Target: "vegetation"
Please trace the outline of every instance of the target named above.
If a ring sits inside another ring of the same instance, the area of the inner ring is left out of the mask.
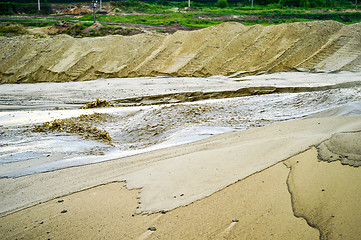
[[[154,25],[196,27],[202,28],[229,21],[236,21],[246,25],[262,24],[265,25],[285,23],[305,21],[324,20],[334,20],[345,24],[349,24],[361,22],[361,11],[345,11],[342,9],[352,8],[356,8],[355,2],[346,0],[255,0],[256,5],[251,9],[249,0],[215,0],[211,1],[207,0],[199,0],[191,2],[192,9],[187,9],[188,1],[171,1],[163,0],[145,1],[127,0],[113,1],[106,3],[110,6],[112,14],[110,16],[105,10],[96,12],[96,20],[101,23],[103,27],[96,29],[91,29],[93,18],[92,14],[81,16],[69,15],[65,16],[57,15],[58,16],[41,13],[36,13],[37,9],[37,4],[19,4],[22,0],[7,2],[0,3],[0,23],[4,26],[11,24],[14,25],[20,24],[26,27],[42,27],[56,24],[65,21],[74,23],[72,27],[58,33],[63,33],[75,36],[101,36],[111,34],[131,35],[142,32],[138,30],[121,28],[120,24],[128,23]],[[1,27],[0,32],[3,35],[10,35],[23,34],[25,31],[13,30],[15,33],[9,33],[10,30],[6,27]],[[43,11],[52,11],[57,5],[48,5],[42,7]],[[31,14],[29,16],[19,15],[19,12]],[[11,17],[15,13],[18,17]],[[88,3],[83,6],[88,6],[89,1],[85,1]],[[63,0],[57,0],[63,3]],[[77,0],[79,3],[83,0]]]
[[[138,15],[116,16],[96,16],[97,21],[102,22],[111,22],[132,23],[140,24],[161,25],[181,25],[193,27],[206,27],[218,24],[221,21],[214,21],[200,18],[192,14],[172,13],[173,14],[158,15],[160,14],[152,15]],[[87,21],[91,21],[93,16],[89,14],[89,15],[84,16],[79,20]]]
[[[8,36],[21,35],[27,33],[26,28],[25,30],[24,26],[17,24],[12,25],[10,24],[0,24],[0,36]]]
[[[338,21],[345,24],[349,24],[356,23],[361,21],[361,13],[359,12],[316,11],[312,11],[299,9],[274,9],[240,10],[232,8],[224,8],[224,9],[215,7],[206,10],[189,12],[191,11],[183,12],[183,11],[175,13],[151,14],[121,15],[116,16],[100,15],[96,15],[96,20],[100,22],[149,24],[152,25],[182,25],[192,27],[206,27],[211,26],[228,21],[236,21],[246,25],[262,24],[265,25],[285,23],[306,21],[323,20],[331,20]],[[93,16],[89,14],[82,17],[80,20],[85,21],[92,21]]]
[[[221,8],[225,8],[229,6],[227,0],[218,0],[216,4],[217,7]]]

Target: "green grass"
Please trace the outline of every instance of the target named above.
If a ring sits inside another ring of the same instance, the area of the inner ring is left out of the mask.
[[[252,25],[257,24],[268,25],[285,23],[298,22],[321,20],[334,20],[345,24],[349,24],[361,22],[361,12],[346,12],[336,11],[329,8],[281,8],[281,4],[272,4],[265,6],[255,6],[251,10],[250,6],[234,4],[230,3],[228,7],[222,8],[217,7],[215,3],[209,3],[205,4],[197,3],[190,3],[195,8],[191,11],[185,11],[183,8],[187,6],[187,1],[181,2],[172,2],[163,0],[159,0],[158,3],[140,2],[133,0],[123,0],[121,1],[111,2],[114,12],[120,11],[118,16],[111,16],[100,14],[96,14],[96,20],[102,23],[130,23],[154,25],[182,25],[192,27],[199,27],[203,28],[229,21],[236,21],[246,25]],[[61,21],[86,21],[90,24],[93,20],[93,15],[89,14],[79,18],[31,15],[33,19],[8,19],[4,16],[0,17],[0,23],[12,23],[21,24],[26,27],[41,27],[48,26]],[[125,12],[130,13],[136,12],[141,14],[133,15],[124,15]],[[226,17],[230,15],[238,16],[238,19]],[[84,26],[80,24],[77,28],[81,28]],[[337,7],[337,11],[343,8]],[[355,7],[351,5],[346,8]]]
[[[188,14],[172,13],[174,14],[156,15],[140,15],[118,16],[111,16],[97,15],[96,20],[100,22],[109,22],[132,23],[141,24],[160,25],[181,25],[195,27],[206,27],[215,25],[221,22],[219,21],[214,21],[203,19],[198,18],[192,14]],[[92,21],[94,15],[88,14],[79,19],[85,21]]]
[[[296,22],[312,21],[319,20],[334,20],[346,24],[356,23],[361,21],[361,13],[355,12],[309,12],[298,10],[267,10],[247,11],[241,10],[237,11],[229,9],[219,10],[221,9],[210,9],[207,11],[200,11],[184,13],[149,14],[139,15],[117,16],[97,15],[96,20],[100,22],[107,22],[130,23],[156,25],[181,25],[193,27],[207,27],[228,21],[236,21],[248,25],[261,24],[266,25]],[[244,16],[237,20],[228,20],[223,17],[229,15]],[[82,17],[80,20],[85,21],[92,21],[94,16],[90,14]]]

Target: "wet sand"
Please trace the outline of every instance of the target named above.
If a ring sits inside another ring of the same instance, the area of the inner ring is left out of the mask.
[[[278,239],[286,239],[294,236],[299,239],[318,239],[318,231],[308,226],[305,220],[293,216],[290,194],[287,189],[286,182],[289,170],[282,162],[275,166],[228,187],[207,198],[169,212],[149,215],[138,215],[132,216],[137,206],[137,190],[128,191],[121,183],[112,183],[50,201],[16,213],[1,219],[1,231],[6,238],[23,238],[78,239],[102,238],[115,239],[216,239],[231,239],[235,238],[240,239],[267,239],[271,237]],[[154,232],[147,230],[151,226],[157,228]],[[237,222],[231,222],[236,219],[240,220]],[[66,209],[67,213],[60,213]]]
[[[311,146],[315,146],[330,138],[334,133],[357,131],[361,131],[361,117],[332,117],[326,118],[305,119],[274,124],[263,127],[250,129],[243,131],[217,135],[201,141],[169,148],[153,151],[142,154],[89,165],[58,170],[49,168],[48,172],[23,176],[23,169],[7,174],[8,178],[0,178],[0,189],[2,193],[0,197],[0,215],[6,214],[61,196],[100,185],[116,181],[126,181],[128,189],[143,189],[139,194],[140,202],[137,212],[150,213],[173,209],[190,203],[210,195],[254,173],[262,170],[288,158],[306,150]]]
[[[317,151],[314,147],[304,152],[253,175],[205,198],[188,205],[167,212],[148,215],[133,215],[137,205],[137,195],[139,190],[127,190],[122,182],[111,183],[49,201],[4,217],[0,219],[0,231],[6,240],[18,238],[33,239],[47,238],[52,239],[133,239],[318,239],[321,232],[321,239],[357,239],[361,232],[358,226],[360,213],[357,203],[361,196],[360,184],[361,176],[361,169],[343,165],[339,162],[329,163],[317,160]],[[150,227],[155,227],[156,231],[146,230]],[[349,181],[355,184],[343,184]],[[313,227],[308,225],[304,217]],[[297,217],[294,216],[294,209]]]
[[[361,233],[358,225],[361,213],[358,204],[361,194],[361,168],[344,165],[338,160],[331,163],[319,160],[316,146],[330,141],[332,134],[342,132],[344,139],[351,143],[357,141],[361,128],[360,117],[339,117],[333,118],[301,120],[267,126],[238,133],[225,134],[209,139],[183,146],[174,147],[120,160],[10,179],[1,179],[0,183],[2,194],[2,214],[7,216],[0,217],[0,233],[6,239],[25,238],[76,239],[100,238],[117,239],[339,239],[344,236],[348,239],[357,239]],[[272,159],[274,157],[280,161],[257,163],[263,166],[258,170],[249,162],[242,167],[236,167],[230,159],[237,159],[236,154],[245,153],[241,146],[243,141],[261,145],[247,145],[248,152],[257,152],[257,154],[247,153],[256,163],[262,160],[262,156]],[[177,177],[168,178],[159,172],[167,173],[165,166],[174,167],[181,170],[173,173]],[[237,180],[232,180],[235,173],[244,172],[247,165],[251,172],[243,177],[236,175]],[[352,154],[359,151],[357,145],[346,150]],[[233,172],[221,170],[223,165],[237,169]],[[231,181],[225,186],[221,185],[222,176]],[[200,162],[187,165],[191,157]],[[153,213],[156,209],[164,211],[152,214],[143,214],[148,211]],[[282,158],[287,151],[291,158]],[[129,174],[119,178],[122,171]],[[211,154],[216,162],[209,162]],[[228,161],[220,161],[218,154]],[[156,231],[146,230],[150,227],[155,227]],[[132,161],[133,167],[125,164]],[[293,138],[287,138],[287,131]],[[342,148],[343,155],[346,148]],[[204,169],[208,164],[208,171]],[[125,187],[123,179],[127,181]]]

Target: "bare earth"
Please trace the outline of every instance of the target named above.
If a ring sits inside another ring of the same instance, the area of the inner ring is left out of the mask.
[[[317,150],[313,148],[284,162],[280,162],[313,146],[317,146],[335,133],[344,132],[350,142],[358,141],[361,129],[361,117],[335,117],[333,118],[307,119],[276,124],[235,133],[222,134],[202,141],[147,153],[136,156],[102,163],[38,174],[12,179],[0,179],[2,215],[15,212],[0,219],[0,232],[7,238],[37,238],[49,235],[55,238],[87,238],[93,236],[128,239],[160,238],[165,239],[232,239],[242,237],[256,239],[286,239],[298,237],[302,239],[317,239],[319,232],[307,225],[303,218],[312,226],[319,230],[321,239],[338,239],[339,234],[347,235],[349,239],[355,239],[360,234],[358,226],[360,209],[355,207],[360,196],[360,169],[341,165],[340,161],[330,163],[317,161]],[[133,213],[164,212],[155,214],[131,216]],[[351,154],[359,152],[358,146],[348,150]],[[126,191],[121,181],[126,181],[127,188],[140,190]],[[157,231],[146,231],[150,226],[156,226]],[[88,190],[68,195],[84,188]],[[235,218],[240,221],[232,222]]]
[[[0,37],[0,83],[16,83],[54,81],[61,82],[90,80],[100,78],[151,76],[163,75],[168,76],[189,76],[202,77],[214,75],[252,75],[264,72],[270,73],[294,70],[303,71],[361,71],[361,37],[360,32],[361,24],[345,25],[332,21],[323,21],[274,25],[265,27],[260,25],[247,27],[239,23],[226,23],[200,30],[192,31],[179,31],[173,34],[147,33],[128,37],[122,36],[111,36],[95,38],[74,38],[64,35],[35,39],[33,35],[8,38]]]
[[[316,148],[312,148],[307,151],[238,182],[204,199],[168,212],[149,215],[134,215],[134,211],[137,206],[137,190],[128,191],[121,183],[111,183],[49,201],[7,216],[0,219],[0,231],[5,239],[37,239],[41,238],[60,239],[181,239],[318,239],[321,233],[321,239],[357,239],[361,233],[358,225],[360,218],[360,209],[356,207],[361,196],[360,185],[360,169],[341,165],[340,162],[328,163],[318,161]],[[146,230],[150,227],[155,227],[156,231]],[[348,203],[343,202],[346,195]],[[313,227],[307,225],[305,218]],[[293,208],[297,215],[294,217]],[[60,213],[65,209],[67,213]],[[351,182],[355,184],[346,184]]]
[[[361,116],[346,116],[330,117],[325,113],[314,118],[290,121],[215,136],[200,141],[104,162],[28,175],[15,175],[0,178],[0,235],[2,239],[321,239],[359,239],[360,234],[361,210],[359,203],[361,196]],[[177,32],[171,35],[150,33],[129,37],[117,36],[77,39],[62,35],[36,39],[32,35],[0,39],[0,83],[25,83],[51,81],[56,82],[91,80],[103,77],[166,76],[191,76],[230,75],[235,78],[267,72],[300,71],[326,72],[351,71],[348,76],[358,86],[361,67],[361,24],[345,25],[333,21],[285,24],[265,27],[259,25],[247,27],[237,23],[227,23],[201,30],[189,32]],[[118,97],[137,104],[143,101],[134,99],[141,96],[134,93]],[[165,87],[156,100],[161,101],[169,92]],[[331,87],[325,77],[318,87]],[[217,88],[215,83],[215,91],[230,90]],[[345,84],[336,79],[334,84]],[[299,81],[305,84],[301,78],[292,81]],[[232,90],[237,84],[232,82]],[[258,80],[256,75],[250,79]]]

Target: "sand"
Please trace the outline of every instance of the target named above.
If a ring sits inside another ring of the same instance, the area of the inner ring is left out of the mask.
[[[332,137],[318,146],[319,156],[320,159],[330,162],[339,160],[342,164],[346,164],[352,166],[359,167],[361,164],[361,132],[353,132],[351,133],[342,133],[333,135]]]
[[[125,158],[118,159],[101,163],[15,178],[0,178],[1,201],[0,214],[4,215],[26,207],[64,195],[96,186],[116,181],[126,181],[129,189],[142,189],[139,195],[139,205],[136,212],[149,213],[172,209],[189,204],[212,194],[258,171],[262,170],[305,150],[311,146],[317,145],[331,137],[335,133],[361,130],[361,117],[334,117],[332,118],[306,119],[281,123],[243,131],[219,135],[197,142],[167,149],[163,149]],[[7,173],[9,177],[21,176],[21,172]]]
[[[149,215],[133,215],[137,205],[137,194],[139,190],[127,190],[121,182],[104,185],[49,201],[4,217],[0,218],[0,231],[4,239],[37,239],[41,238],[60,239],[169,239],[320,239],[357,239],[361,233],[359,228],[360,210],[357,206],[361,195],[360,185],[361,169],[342,165],[338,162],[328,163],[317,159],[317,148],[311,148],[305,152],[248,177],[206,198],[168,212]],[[146,230],[150,227],[155,227],[156,231]],[[68,212],[61,213],[64,209]]]
[[[291,169],[289,177],[287,181],[292,198],[294,212],[296,216],[305,218],[310,225],[320,229],[320,239],[358,239],[361,233],[360,224],[361,209],[358,205],[361,197],[361,186],[360,177],[361,169],[341,164],[340,161],[329,163],[322,161],[316,161],[317,152],[315,148],[299,156],[295,157],[285,162]]]
[[[201,141],[90,165],[69,168],[42,173],[16,171],[6,173],[7,178],[0,178],[0,235],[6,239],[87,239],[91,238],[130,239],[358,239],[361,233],[359,226],[361,212],[358,204],[361,196],[360,185],[360,149],[361,117],[319,117],[285,122],[238,132],[219,135]],[[150,33],[130,37],[112,36],[97,38],[75,39],[65,35],[35,39],[32,35],[0,39],[0,83],[18,83],[52,81],[79,81],[107,77],[158,76],[208,76],[217,74],[238,76],[290,70],[305,71],[361,71],[360,24],[344,25],[332,21],[320,22],[284,24],[265,27],[259,25],[247,27],[237,23],[227,23],[194,32],[177,32],[171,35]],[[156,231],[146,230],[150,227],[155,227]]]
[[[255,76],[241,77],[211,76],[207,78],[185,77],[155,77],[133,78],[116,78],[100,79],[83,82],[73,82],[55,83],[51,82],[34,84],[1,84],[0,95],[5,97],[0,99],[0,111],[17,110],[67,108],[78,108],[98,98],[105,99],[118,106],[132,106],[162,104],[171,104],[183,102],[190,102],[208,99],[229,98],[252,95],[286,93],[325,91],[329,89],[342,89],[361,86],[361,72],[316,73],[296,72],[280,72],[282,73],[264,74]],[[0,124],[8,124],[1,117],[5,114],[0,114]],[[36,114],[42,115],[42,111]],[[29,116],[27,118],[35,118]]]
[[[1,83],[8,83],[81,81],[102,78],[150,76],[191,76],[202,77],[214,75],[230,75],[235,76],[288,71],[361,71],[361,37],[360,33],[361,24],[345,25],[332,21],[311,22],[284,24],[269,26],[258,25],[247,27],[239,23],[226,23],[195,31],[179,31],[173,34],[147,33],[129,37],[119,36],[111,36],[95,38],[73,38],[67,35],[49,36],[42,38],[36,38],[32,35],[15,37],[0,37],[0,75]]]
[[[201,141],[146,153],[131,157],[95,164],[14,178],[0,178],[1,202],[0,234],[5,239],[90,239],[236,239],[357,239],[361,233],[359,228],[360,210],[358,203],[361,196],[360,180],[360,168],[341,164],[342,158],[331,162],[318,159],[323,145],[332,146],[340,139],[348,145],[332,149],[334,154],[359,153],[359,148],[357,144],[361,130],[361,117],[328,117],[326,118],[306,119],[280,123],[235,133],[222,134]],[[155,226],[156,231],[147,230]]]

